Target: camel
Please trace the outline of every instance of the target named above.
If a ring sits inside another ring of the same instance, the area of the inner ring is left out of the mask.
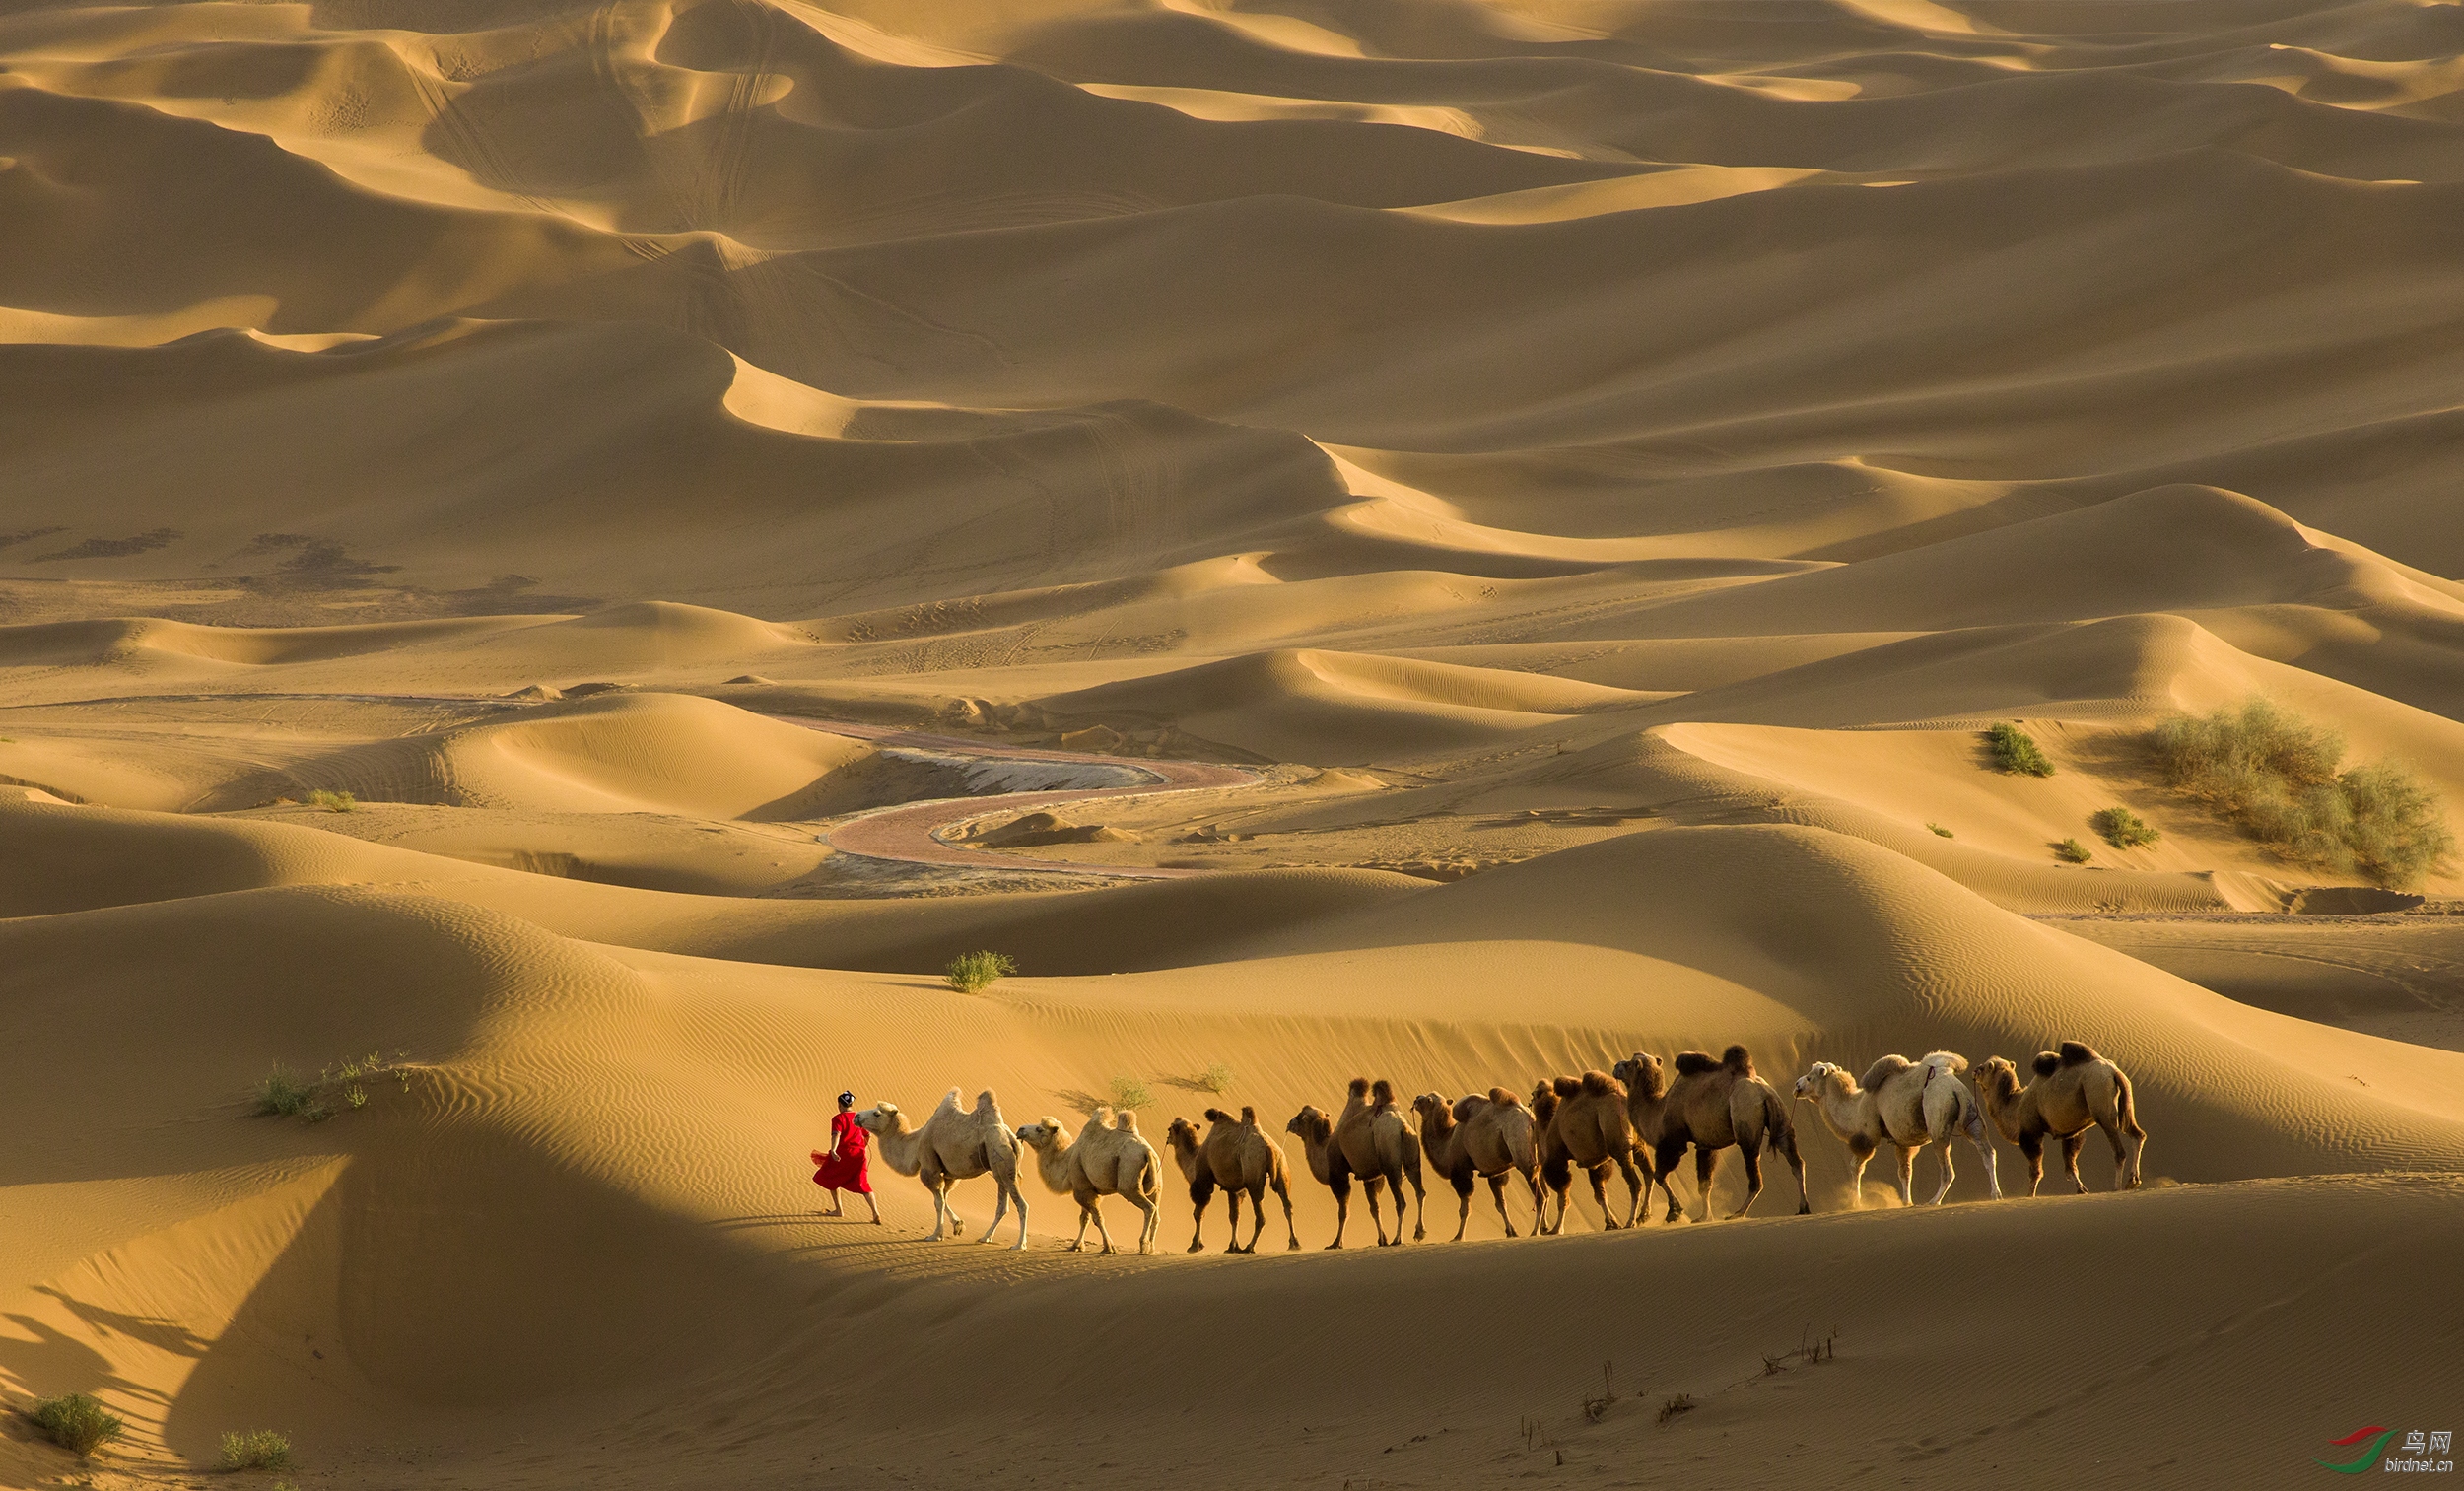
[[[1397,1105],[1392,1082],[1355,1077],[1349,1084],[1345,1106],[1333,1120],[1313,1105],[1305,1106],[1287,1125],[1287,1130],[1301,1137],[1313,1174],[1334,1192],[1338,1206],[1337,1231],[1330,1249],[1340,1249],[1347,1220],[1350,1184],[1355,1176],[1362,1181],[1380,1246],[1402,1246],[1405,1179],[1420,1201],[1422,1220],[1415,1224],[1414,1241],[1425,1238],[1420,1138]],[[1379,1205],[1381,1187],[1391,1186],[1396,1200],[1397,1226],[1393,1240],[1387,1238]]]
[[[1546,1236],[1561,1233],[1568,1213],[1572,1171],[1579,1166],[1589,1177],[1607,1231],[1633,1226],[1649,1183],[1637,1175],[1635,1135],[1627,1110],[1627,1092],[1610,1075],[1591,1069],[1578,1078],[1543,1079],[1535,1086],[1533,1101],[1540,1178],[1557,1201],[1554,1225],[1540,1229]],[[1621,1224],[1609,1209],[1605,1190],[1606,1178],[1611,1164],[1618,1170],[1629,1189],[1628,1217]]]
[[[1813,1104],[1826,1125],[1850,1148],[1855,1206],[1862,1206],[1862,1180],[1867,1164],[1881,1146],[1890,1144],[1897,1155],[1895,1186],[1902,1205],[1912,1205],[1911,1182],[1914,1159],[1928,1144],[1941,1144],[1942,1181],[1928,1204],[1941,1205],[1955,1177],[1951,1153],[1953,1136],[1964,1134],[1982,1157],[1991,1196],[2000,1199],[1996,1159],[1978,1103],[1958,1074],[1968,1069],[1964,1056],[1935,1050],[1916,1063],[1896,1054],[1881,1057],[1860,1081],[1834,1063],[1817,1061],[1794,1084],[1796,1098]]]
[[[1203,1114],[1210,1126],[1202,1138],[1188,1119],[1176,1118],[1167,1130],[1167,1144],[1190,1186],[1194,1209],[1194,1234],[1188,1252],[1201,1252],[1203,1215],[1216,1187],[1223,1187],[1231,1213],[1231,1235],[1226,1252],[1238,1254],[1254,1253],[1266,1222],[1264,1198],[1270,1187],[1281,1200],[1291,1252],[1301,1247],[1293,1226],[1286,1158],[1280,1145],[1259,1127],[1253,1108],[1244,1107],[1238,1118],[1211,1107]],[[1251,1197],[1255,1222],[1249,1245],[1239,1246],[1237,1228],[1239,1197],[1245,1192]]]
[[[1503,1201],[1505,1175],[1517,1173],[1531,1189],[1536,1236],[1542,1220],[1543,1201],[1532,1114],[1513,1093],[1493,1086],[1485,1096],[1469,1095],[1451,1104],[1433,1092],[1415,1097],[1412,1110],[1419,1116],[1421,1145],[1428,1164],[1451,1182],[1459,1196],[1459,1226],[1453,1241],[1461,1241],[1467,1228],[1474,1176],[1486,1179],[1507,1237],[1519,1236]]]
[[[1701,1051],[1680,1052],[1674,1060],[1677,1075],[1659,1105],[1651,1128],[1651,1165],[1670,1200],[1666,1220],[1675,1222],[1684,1215],[1673,1192],[1667,1190],[1667,1178],[1689,1144],[1694,1147],[1698,1187],[1709,1217],[1709,1185],[1718,1150],[1735,1145],[1744,1159],[1747,1184],[1746,1197],[1729,1219],[1745,1215],[1762,1186],[1761,1158],[1766,1149],[1777,1149],[1794,1172],[1800,1188],[1799,1216],[1811,1213],[1791,1114],[1775,1090],[1755,1073],[1745,1046],[1732,1044],[1718,1058]],[[1638,1052],[1629,1060],[1638,1063],[1648,1059]]]
[[[1017,1139],[1036,1153],[1039,1175],[1049,1189],[1073,1195],[1082,1210],[1077,1236],[1065,1251],[1082,1252],[1084,1233],[1091,1218],[1098,1231],[1104,1255],[1115,1252],[1097,1202],[1103,1194],[1121,1195],[1143,1213],[1137,1252],[1152,1254],[1160,1218],[1157,1197],[1161,1160],[1138,1132],[1135,1112],[1121,1112],[1116,1118],[1108,1108],[1099,1107],[1074,1141],[1063,1125],[1049,1116],[1017,1129]]]
[[[1982,1063],[1980,1084],[1985,1112],[2005,1138],[2018,1145],[2029,1164],[2030,1197],[2036,1194],[2042,1179],[2044,1138],[2049,1135],[2061,1140],[2064,1165],[2079,1193],[2087,1190],[2078,1173],[2079,1148],[2086,1130],[2092,1124],[2103,1131],[2115,1154],[2117,1190],[2139,1186],[2146,1136],[2136,1119],[2133,1085],[2117,1065],[2083,1043],[2064,1040],[2057,1051],[2040,1052],[2033,1058],[2033,1079],[2021,1088],[2014,1063],[1996,1055]]]
[[[1018,1147],[990,1089],[981,1093],[971,1113],[958,1107],[959,1089],[953,1087],[922,1128],[912,1128],[898,1106],[884,1102],[856,1116],[858,1123],[872,1135],[883,1162],[898,1174],[919,1178],[934,1197],[935,1227],[928,1240],[963,1237],[963,1227],[947,1197],[952,1183],[991,1174],[999,1191],[994,1215],[979,1241],[989,1243],[1010,1204],[1015,1203],[1020,1227],[1015,1252],[1026,1249],[1028,1207],[1017,1180]]]

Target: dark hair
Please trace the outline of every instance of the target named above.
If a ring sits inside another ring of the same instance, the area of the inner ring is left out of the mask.
[[[838,1100],[841,1108],[849,1108],[853,1106],[855,1099],[852,1091],[844,1091],[839,1096]]]

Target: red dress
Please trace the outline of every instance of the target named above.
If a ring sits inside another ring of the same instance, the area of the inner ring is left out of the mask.
[[[815,1150],[811,1157],[819,1167],[813,1178],[815,1185],[830,1188],[870,1194],[866,1157],[870,1134],[857,1123],[853,1114],[842,1112],[833,1117],[831,1127],[836,1155]]]

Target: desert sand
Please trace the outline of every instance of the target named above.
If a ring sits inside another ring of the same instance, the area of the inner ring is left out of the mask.
[[[2464,7],[2426,0],[552,0],[81,5],[0,5],[0,1487],[206,1485],[227,1431],[277,1429],[310,1487],[2299,1486],[2357,1427],[2455,1429],[2464,1377],[2464,865],[2395,889],[2287,858],[2165,783],[2146,746],[2160,720],[2266,697],[2464,806]],[[1902,1209],[1879,1162],[1852,1209],[1846,1150],[1792,1101],[1814,1215],[1777,1160],[1747,1216],[1733,1153],[1683,1221],[1609,1232],[1583,1184],[1563,1236],[1514,1239],[1431,1175],[1426,1243],[1328,1253],[1335,1209],[1283,1123],[1359,1074],[1449,1097],[1740,1042],[1783,1097],[1810,1063],[1944,1050],[2016,1058],[2083,1040],[2127,1070],[2150,1144],[2135,1191],[2090,1131],[2079,1196],[1999,1140],[2001,1201],[1966,1149],[1945,1207]],[[915,1116],[992,1090],[1009,1125],[1133,1105],[1142,1130],[1247,1106],[1285,1147],[1302,1249],[1229,1257],[1166,1156],[1156,1255],[1065,1254],[1078,1208],[1027,1174],[1026,1251],[981,1246],[992,1183],[952,1192],[969,1241],[928,1243],[929,1195],[873,1160],[884,1226],[821,1217],[809,1162],[841,1088]],[[126,1422],[90,1462],[44,1442],[22,1410],[79,1392]],[[256,1084],[375,1054],[383,1071],[322,1086],[323,1118],[260,1115]],[[2009,720],[2039,742],[2053,776],[2000,772],[1979,732]],[[965,994],[941,971],[981,948],[1019,973]],[[2116,848],[2088,820],[2120,804],[2162,837]]]

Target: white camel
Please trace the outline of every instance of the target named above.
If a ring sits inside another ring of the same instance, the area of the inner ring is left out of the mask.
[[[1142,1213],[1137,1253],[1153,1254],[1160,1215],[1157,1202],[1161,1159],[1138,1131],[1136,1115],[1127,1110],[1112,1118],[1110,1108],[1098,1107],[1086,1126],[1074,1139],[1060,1121],[1049,1115],[1016,1130],[1018,1140],[1036,1153],[1039,1176],[1051,1190],[1073,1195],[1081,1209],[1079,1233],[1065,1251],[1080,1252],[1090,1218],[1098,1231],[1104,1254],[1115,1251],[1098,1205],[1101,1195],[1122,1195]]]
[[[1026,1249],[1028,1207],[1017,1181],[1018,1141],[1003,1119],[992,1091],[981,1092],[972,1112],[959,1107],[959,1089],[953,1087],[922,1128],[913,1128],[895,1104],[882,1103],[857,1115],[857,1122],[872,1135],[884,1163],[897,1173],[918,1178],[934,1196],[935,1226],[928,1240],[963,1238],[963,1224],[947,1198],[953,1182],[991,1174],[998,1189],[996,1211],[979,1241],[989,1243],[1010,1204],[1016,1204],[1019,1228],[1015,1251]]]
[[[1991,1196],[2001,1198],[1996,1161],[1979,1103],[1959,1074],[1968,1068],[1964,1056],[1936,1050],[1915,1063],[1894,1053],[1878,1059],[1860,1081],[1832,1062],[1815,1062],[1795,1085],[1796,1097],[1814,1104],[1826,1125],[1850,1148],[1855,1204],[1862,1205],[1862,1180],[1868,1162],[1884,1143],[1896,1152],[1895,1187],[1903,1205],[1913,1205],[1911,1183],[1915,1156],[1930,1144],[1941,1144],[1941,1183],[1928,1204],[1940,1205],[1954,1180],[1951,1141],[1963,1133],[1982,1158]]]

